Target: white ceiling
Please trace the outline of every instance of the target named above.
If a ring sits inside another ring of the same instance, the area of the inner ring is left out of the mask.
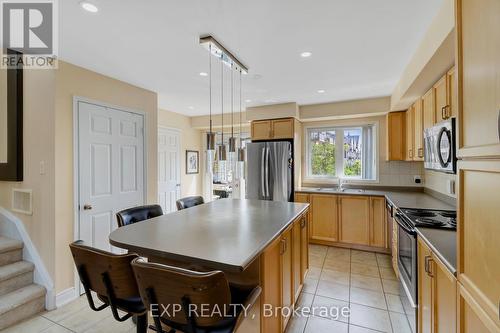
[[[200,35],[211,34],[237,56],[251,71],[244,78],[244,99],[250,99],[248,106],[294,101],[301,105],[390,95],[443,0],[251,0],[93,0],[101,10],[95,15],[81,9],[77,0],[61,0],[60,5],[60,58],[69,62],[159,93],[159,107],[187,115],[208,114],[208,77],[201,77],[198,73],[208,71],[208,52],[197,43]],[[220,66],[214,61],[214,85],[220,87]],[[220,89],[214,88],[214,100],[220,101]],[[302,51],[313,52],[310,58],[300,58]],[[220,113],[220,104],[214,103],[214,113]],[[324,94],[317,93],[321,89],[325,90]]]

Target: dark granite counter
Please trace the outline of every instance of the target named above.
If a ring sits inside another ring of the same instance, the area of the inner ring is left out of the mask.
[[[340,191],[335,188],[325,188],[301,187],[294,190],[297,192],[323,194],[352,195],[377,196],[385,196],[388,201],[393,205],[399,208],[417,208],[443,210],[455,210],[455,207],[424,192],[410,191],[379,190],[371,189],[357,189],[351,188]]]
[[[296,192],[323,194],[352,195],[384,196],[389,203],[398,208],[413,208],[443,210],[456,210],[455,207],[424,192],[410,191],[379,190],[369,189],[347,189],[343,191],[339,191],[335,188],[318,188],[308,187],[306,188],[297,188]],[[424,241],[443,262],[453,274],[456,274],[457,261],[456,248],[456,231],[438,229],[422,228],[417,228],[418,234]]]
[[[112,245],[143,255],[199,264],[227,271],[240,272],[246,269],[264,249],[307,209],[308,204],[297,203],[251,200],[222,199],[120,228],[112,232],[109,237]]]
[[[417,230],[418,235],[431,249],[439,258],[452,273],[456,275],[457,259],[456,249],[457,247],[457,235],[456,231],[445,230],[441,229],[422,228],[418,227]]]

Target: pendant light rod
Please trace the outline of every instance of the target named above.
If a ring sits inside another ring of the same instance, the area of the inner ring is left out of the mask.
[[[222,140],[221,144],[224,145],[224,78],[223,63],[223,59],[221,55],[221,98],[221,109],[222,117],[221,115],[222,129]]]
[[[234,123],[233,119],[234,115],[234,95],[233,72],[233,65],[231,65],[231,137],[234,137]]]
[[[248,68],[235,56],[227,49],[212,36],[210,34],[205,36],[200,36],[199,40],[199,44],[209,49],[210,53],[216,56],[222,56],[222,60],[230,64],[234,64],[237,68],[241,70],[245,73],[248,73]],[[210,50],[210,46],[212,47]]]
[[[209,48],[209,93],[209,101],[210,125],[210,133],[212,133],[212,59],[211,55],[212,49],[212,45],[210,45]]]

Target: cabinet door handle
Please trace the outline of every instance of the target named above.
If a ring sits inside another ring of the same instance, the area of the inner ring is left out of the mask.
[[[418,151],[418,156],[419,158],[423,158],[424,157],[423,154],[423,148],[419,148]]]
[[[427,274],[429,274],[429,260],[432,258],[429,256],[425,256],[424,261],[424,269]]]
[[[286,239],[282,239],[281,242],[281,253],[279,254],[283,255],[286,251]]]
[[[306,218],[304,217],[302,217],[300,225],[301,228],[304,228],[306,224]]]
[[[412,158],[413,156],[413,150],[411,149],[409,149],[409,157]]]

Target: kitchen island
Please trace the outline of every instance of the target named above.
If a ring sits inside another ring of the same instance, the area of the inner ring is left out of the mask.
[[[222,270],[231,283],[250,288],[260,284],[262,291],[259,309],[253,309],[255,318],[248,317],[246,323],[240,327],[239,332],[283,332],[288,321],[288,317],[274,316],[265,318],[261,314],[264,304],[270,304],[275,308],[283,306],[293,307],[300,293],[308,267],[308,230],[307,226],[308,204],[270,201],[222,199],[120,228],[111,233],[109,238],[112,245],[146,257],[151,261],[199,271]]]

